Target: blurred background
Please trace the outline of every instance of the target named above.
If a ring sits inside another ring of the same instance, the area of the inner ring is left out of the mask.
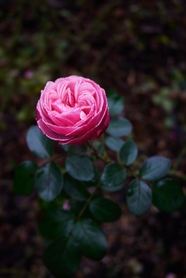
[[[31,159],[31,155],[26,145],[25,135],[29,127],[35,123],[35,105],[46,82],[52,80],[74,74],[90,78],[97,82],[106,90],[113,89],[125,99],[125,115],[133,124],[133,138],[139,146],[141,161],[152,155],[163,155],[171,159],[172,163],[176,163],[175,171],[184,190],[186,179],[186,108],[186,0],[155,1],[103,0],[39,0],[26,1],[0,0],[0,117],[0,230],[0,278],[28,277],[48,278],[52,277],[43,265],[41,257],[45,245],[37,229],[37,220],[39,213],[36,194],[23,198],[12,193],[14,167],[25,159]],[[105,224],[103,228],[107,236],[109,249],[107,256],[100,262],[93,262],[84,258],[75,278],[111,277],[118,278],[186,278],[186,209],[168,214],[160,212],[152,207],[150,211],[138,219],[130,214],[125,205],[125,190],[111,195],[122,205],[123,214],[120,220],[112,224]]]

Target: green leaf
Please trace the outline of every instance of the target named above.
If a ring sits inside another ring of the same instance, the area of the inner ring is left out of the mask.
[[[66,167],[66,169],[71,176],[75,179],[82,181],[91,181],[94,177],[94,167],[92,161],[87,157],[89,156],[72,155],[70,156],[68,156],[65,163]]]
[[[116,94],[114,90],[110,91],[108,93],[108,97],[109,111],[111,116],[117,115],[121,113],[124,109],[124,101],[123,97]]]
[[[52,209],[48,209],[44,210],[44,215],[40,222],[39,223],[38,227],[41,234],[44,238],[49,239],[55,239],[60,236],[67,236],[71,231],[73,227],[74,223],[74,216],[71,212],[67,211],[65,211],[61,208],[50,208]]]
[[[44,253],[43,258],[44,263],[46,266],[55,277],[55,278],[59,278],[72,277],[72,276],[78,269],[80,265],[81,255],[79,251],[79,247],[77,242],[75,241],[73,236],[61,236],[48,246]]]
[[[101,188],[107,191],[117,191],[123,188],[126,177],[126,172],[124,168],[120,165],[116,163],[112,163],[110,164],[109,164],[105,167],[101,177],[101,184],[102,182]]]
[[[20,195],[25,196],[27,196],[31,194],[33,190],[34,184],[34,175],[38,167],[34,162],[30,161],[25,161],[17,166],[15,170],[15,175],[13,188],[13,192]]]
[[[83,186],[82,182],[79,181],[74,179],[68,175],[65,175],[64,180],[64,189],[68,196],[69,196],[73,199],[80,201],[82,201],[86,200],[89,196],[90,195],[87,191],[85,186]]]
[[[107,245],[105,237],[101,229],[97,223],[90,219],[87,219],[83,218],[85,219],[80,219],[75,225],[73,231],[73,236],[79,244],[80,252],[81,250],[82,254],[93,260],[101,260],[106,254],[107,249]]]
[[[44,166],[37,170],[35,177],[35,184],[37,191],[40,196],[44,201],[49,202],[55,199],[61,191],[63,186],[63,178],[62,173],[58,166],[53,162],[52,162],[44,165]]]
[[[124,143],[125,142],[121,139],[116,137],[110,136],[108,136],[105,141],[106,146],[112,150],[118,152],[119,152],[121,148]]]
[[[100,175],[96,166],[93,164],[94,168],[94,176],[92,180],[90,181],[81,181],[81,182],[83,185],[84,186],[87,188],[88,187],[93,187],[98,184],[98,183],[100,180]]]
[[[96,197],[90,202],[89,207],[92,214],[98,221],[103,222],[113,222],[119,219],[121,215],[121,209],[118,204],[107,198],[100,197]]]
[[[123,164],[127,166],[132,164],[136,159],[137,158],[138,150],[137,146],[133,140],[131,140],[124,143],[124,144],[120,150],[119,154],[120,156],[120,158]]]
[[[110,120],[110,122],[109,126],[106,131],[108,133],[113,136],[117,137],[126,136],[130,134],[132,130],[132,126],[130,122],[126,119],[122,117],[117,117],[119,118],[114,118]]]
[[[184,205],[185,201],[185,197],[182,190],[181,186],[175,181],[167,178],[156,182],[155,183],[152,188],[153,204],[160,210],[165,212],[169,212],[174,211],[180,208]]]
[[[131,213],[135,215],[136,216],[140,216],[146,212],[150,207],[152,202],[152,198],[151,189],[148,185],[141,180],[135,179],[130,184],[127,190],[127,195],[126,199],[127,205]]]
[[[41,158],[47,158],[53,155],[54,142],[45,136],[40,130],[37,126],[32,126],[28,131],[26,137],[27,144],[30,150],[31,151],[37,156]]]
[[[158,180],[166,175],[170,169],[171,164],[169,159],[159,156],[155,156],[150,158],[145,161],[140,169],[139,175],[145,180],[152,181]]]

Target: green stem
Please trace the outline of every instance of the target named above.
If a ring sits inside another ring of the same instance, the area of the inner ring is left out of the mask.
[[[92,149],[93,152],[96,157],[97,158],[104,162],[106,164],[111,163],[112,161],[109,157],[107,153],[108,152],[104,152],[104,156],[101,156],[98,152],[97,150],[90,141],[87,141],[87,144],[90,149]]]
[[[39,167],[41,167],[50,162],[58,159],[65,156],[63,155],[65,154],[58,154],[60,155],[56,155],[45,160],[38,164]]]
[[[106,151],[104,155],[105,156],[101,156],[98,152],[97,150],[90,141],[87,141],[87,143],[88,147],[92,150],[96,158],[100,159],[102,161],[107,164],[111,162],[111,160],[108,155]],[[76,219],[76,222],[79,221],[89,204],[96,192],[100,185],[99,186],[99,182],[95,187],[93,191],[89,197],[86,201],[86,202]]]
[[[89,197],[86,201],[86,202],[79,214],[76,219],[76,222],[79,221],[86,209],[92,199],[95,194],[95,193],[99,187],[99,185],[98,183]]]
[[[172,176],[175,176],[182,179],[186,181],[186,175],[181,172],[177,171],[173,169],[171,170],[170,170],[168,174]]]
[[[186,153],[186,147],[184,147],[176,160],[172,169],[175,170],[177,170],[178,166],[179,166],[182,159]]]
[[[130,170],[132,169],[128,166],[125,166],[125,169],[129,172],[129,176],[130,174],[133,178],[137,179],[141,179],[140,178],[136,173],[135,174],[133,170]]]

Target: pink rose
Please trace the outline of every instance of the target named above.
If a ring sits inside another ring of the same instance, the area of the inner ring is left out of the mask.
[[[41,92],[41,95],[36,108],[38,126],[45,135],[51,139],[55,140],[62,144],[80,144],[88,140],[97,139],[105,130],[108,127],[110,119],[108,104],[105,92],[100,86],[90,79],[77,76],[70,76],[65,78],[58,78],[55,82],[49,81]]]

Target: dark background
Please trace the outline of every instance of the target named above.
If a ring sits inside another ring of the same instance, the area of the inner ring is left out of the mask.
[[[52,277],[42,263],[41,256],[44,249],[44,243],[36,227],[40,212],[35,193],[25,198],[12,194],[13,172],[16,165],[26,159],[33,159],[25,143],[25,135],[29,127],[35,123],[35,106],[41,91],[47,81],[74,74],[81,75],[94,80],[107,90],[114,88],[116,92],[125,98],[125,116],[133,123],[133,138],[138,145],[140,151],[139,162],[152,155],[163,155],[171,159],[173,165],[181,152],[183,156],[175,171],[182,179],[177,178],[185,191],[185,183],[186,159],[184,153],[186,146],[186,24],[186,1],[176,0],[165,1],[81,0],[54,0],[10,1],[0,0],[0,129],[0,233],[0,277],[29,277],[47,278]],[[107,277],[122,278],[186,278],[186,230],[185,209],[169,214],[160,212],[153,207],[143,217],[137,218],[128,213],[125,203],[125,191],[112,194],[113,198],[121,204],[123,211],[121,219],[115,223],[105,224],[103,228],[107,236],[109,248],[108,255],[100,262],[93,262],[87,259],[82,260],[81,268],[75,278]]]

